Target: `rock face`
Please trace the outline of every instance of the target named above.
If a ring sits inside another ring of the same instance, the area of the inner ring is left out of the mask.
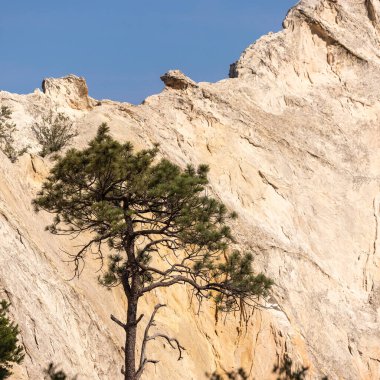
[[[85,82],[73,76],[45,81],[44,91],[24,96],[0,92],[1,104],[12,106],[21,141],[25,138],[32,145],[31,153],[12,166],[0,152],[0,284],[4,295],[13,302],[14,317],[20,325],[28,357],[14,378],[27,379],[41,378],[41,370],[52,360],[85,379],[116,379],[120,377],[122,333],[109,320],[110,311],[122,318],[125,314],[125,303],[120,291],[107,292],[96,284],[96,263],[89,261],[85,272],[79,280],[66,281],[72,273],[70,265],[62,262],[62,250],[73,251],[73,242],[63,238],[57,239],[42,231],[50,216],[34,214],[30,203],[52,163],[34,155],[39,149],[30,132],[30,124],[51,108],[66,113],[75,120],[81,133],[74,143],[80,148],[92,137],[101,122],[107,122],[116,138],[132,140],[138,149],[159,142],[162,155],[181,165],[207,163],[211,169],[210,178],[214,194],[240,215],[234,231],[243,246],[257,252],[256,267],[275,279],[276,285],[266,308],[255,310],[247,326],[239,324],[238,316],[216,321],[211,310],[205,304],[200,317],[195,316],[196,305],[189,306],[187,291],[180,288],[151,295],[141,307],[147,315],[156,301],[168,303],[168,308],[159,316],[158,327],[179,338],[188,351],[180,363],[169,350],[158,344],[149,351],[162,361],[145,373],[145,379],[201,379],[217,368],[230,370],[241,366],[249,370],[250,378],[271,379],[273,365],[286,351],[297,364],[310,365],[309,377],[316,380],[326,374],[330,379],[380,379],[380,71],[380,6],[377,0],[303,0],[289,12],[281,32],[264,36],[248,48],[231,68],[230,78],[216,83],[195,83],[177,70],[164,75],[165,89],[161,94],[148,97],[141,106],[109,101],[95,102],[88,98]]]
[[[178,70],[171,70],[165,74],[161,77],[161,79],[164,83],[166,87],[179,90],[184,90],[188,88],[189,87],[197,87],[196,83],[189,78],[184,75],[183,73]]]
[[[81,78],[74,75],[69,75],[61,80],[52,78],[47,78],[42,81],[42,89],[45,95],[59,104],[60,102],[63,107],[68,106],[71,108],[79,110],[90,110],[92,107],[94,102],[88,97],[88,89],[84,78]]]

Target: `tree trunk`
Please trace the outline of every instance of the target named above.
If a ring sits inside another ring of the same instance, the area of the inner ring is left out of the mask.
[[[128,270],[124,274],[122,280],[123,287],[128,301],[127,322],[125,348],[125,369],[124,380],[136,380],[136,352],[137,318],[137,309],[139,297],[139,293],[141,286],[141,281],[139,273],[139,268],[136,260],[133,236],[133,225],[131,217],[127,212],[128,208],[128,204],[124,203],[125,220],[127,227],[127,234],[124,240],[124,247],[127,257]]]
[[[125,347],[125,373],[124,380],[136,380],[136,368],[135,353],[136,343],[137,323],[136,325],[137,317],[137,310],[138,298],[133,296],[128,299],[127,324]]]

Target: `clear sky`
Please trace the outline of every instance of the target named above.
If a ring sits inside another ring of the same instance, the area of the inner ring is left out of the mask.
[[[39,87],[44,77],[59,77],[72,73],[86,78],[91,96],[100,99],[109,99],[139,103],[147,96],[160,91],[163,87],[159,77],[170,69],[179,69],[196,81],[216,81],[227,77],[230,63],[236,61],[244,49],[262,35],[270,31],[278,31],[289,8],[295,4],[296,0],[94,0],[10,0],[2,2],[0,12],[0,89],[20,93],[28,93]]]

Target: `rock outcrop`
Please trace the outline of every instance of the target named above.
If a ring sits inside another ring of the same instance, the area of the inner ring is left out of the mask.
[[[88,96],[88,88],[85,79],[74,75],[70,75],[61,80],[52,78],[45,78],[42,83],[42,89],[44,94],[56,103],[61,105],[63,107],[69,107],[78,110],[91,110],[95,102]]]
[[[147,98],[141,106],[109,101],[95,102],[88,97],[85,82],[73,76],[45,81],[44,91],[23,96],[0,92],[1,104],[12,106],[21,141],[25,139],[31,144],[31,153],[13,165],[0,152],[0,285],[4,295],[12,301],[14,316],[21,328],[27,356],[15,379],[40,379],[42,369],[51,360],[79,374],[79,379],[117,379],[120,375],[122,333],[109,319],[110,312],[123,318],[125,303],[120,291],[107,292],[96,283],[96,263],[89,261],[81,278],[68,282],[73,269],[62,261],[62,251],[74,250],[73,241],[53,237],[42,230],[50,218],[46,214],[34,215],[30,203],[52,163],[35,156],[39,149],[30,132],[30,125],[51,108],[66,113],[76,121],[80,133],[74,144],[81,148],[93,136],[100,122],[107,122],[115,138],[131,140],[138,149],[160,142],[161,154],[180,165],[208,163],[213,193],[240,215],[234,230],[242,245],[257,253],[255,265],[275,280],[276,285],[266,307],[254,311],[247,325],[240,325],[238,316],[230,316],[217,322],[206,304],[199,316],[195,316],[196,305],[190,305],[186,289],[152,294],[141,308],[148,314],[157,300],[168,304],[168,309],[160,315],[158,325],[179,338],[188,352],[179,364],[169,350],[158,344],[150,349],[161,361],[146,372],[145,379],[203,379],[206,371],[244,367],[255,379],[271,379],[273,365],[286,351],[295,363],[310,366],[309,377],[314,380],[326,375],[331,379],[378,379],[380,375],[380,59],[379,1],[374,0],[303,0],[288,13],[281,32],[264,36],[248,48],[230,69],[230,78],[216,83],[195,83],[177,70],[163,76],[166,87],[162,93]]]
[[[196,83],[182,73],[181,71],[177,70],[171,70],[165,74],[161,77],[161,79],[164,83],[166,87],[179,90],[184,90],[188,88],[189,87],[197,87]]]

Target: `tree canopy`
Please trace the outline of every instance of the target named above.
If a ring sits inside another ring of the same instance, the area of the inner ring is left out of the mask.
[[[81,274],[87,253],[94,255],[104,263],[108,251],[108,268],[100,278],[102,284],[109,287],[122,285],[128,301],[127,319],[125,323],[113,318],[126,331],[125,364],[125,380],[139,379],[146,363],[158,361],[146,358],[146,343],[153,338],[148,334],[156,312],[161,305],[157,305],[147,326],[138,366],[135,370],[135,353],[136,327],[143,317],[137,317],[137,305],[140,298],[155,289],[187,284],[199,300],[213,298],[220,309],[227,311],[240,309],[243,305],[252,304],[259,296],[266,296],[273,282],[262,274],[254,274],[252,267],[253,255],[228,248],[235,242],[227,222],[230,218],[236,218],[236,214],[228,211],[223,204],[208,195],[207,165],[200,165],[197,169],[190,165],[183,169],[165,159],[158,159],[158,146],[134,153],[132,143],[120,143],[112,138],[106,125],[102,123],[96,136],[85,150],[70,149],[55,165],[34,202],[36,210],[42,209],[55,214],[54,222],[48,228],[51,233],[75,236],[90,231],[90,238],[72,257],[77,275]],[[154,337],[166,339],[172,347],[181,348],[179,342],[161,333]],[[109,251],[103,249],[106,243]]]
[[[11,321],[7,315],[10,305],[7,301],[3,300],[0,303],[0,380],[8,378],[11,374],[12,363],[21,363],[24,357],[23,348],[22,346],[18,344],[18,336],[20,332],[17,324]]]

